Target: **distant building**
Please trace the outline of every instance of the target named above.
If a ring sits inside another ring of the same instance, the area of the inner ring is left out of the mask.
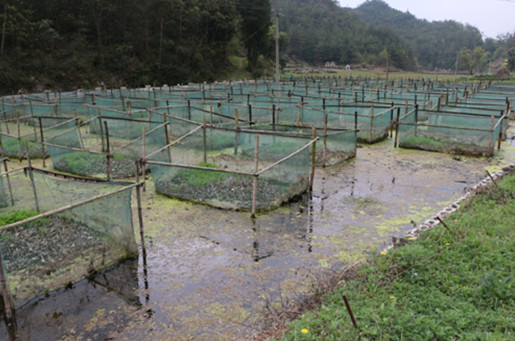
[[[348,63],[345,67],[345,70],[349,71],[350,69],[351,71],[351,67]]]
[[[335,62],[333,61],[328,61],[325,63],[325,67],[328,68],[336,68],[337,66]]]

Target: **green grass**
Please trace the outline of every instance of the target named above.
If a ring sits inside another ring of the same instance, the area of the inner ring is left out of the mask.
[[[207,185],[211,183],[218,183],[223,180],[231,176],[231,174],[220,172],[216,172],[194,169],[182,169],[178,171],[174,177],[174,181],[178,183],[200,189],[201,190]],[[197,166],[207,168],[218,169],[218,166],[216,164],[200,162]],[[178,192],[180,190],[178,186],[177,188]]]
[[[289,331],[283,336],[283,340],[509,340],[515,339],[515,327],[513,275],[513,252],[515,248],[514,222],[515,212],[515,175],[510,175],[500,182],[499,187],[495,186],[464,204],[460,210],[445,219],[448,229],[441,225],[421,235],[419,239],[410,241],[405,246],[391,250],[386,254],[374,256],[369,262],[358,269],[353,279],[342,282],[336,290],[326,296],[318,311],[305,313],[300,319],[289,323]],[[354,329],[342,299],[342,293],[348,297],[359,328]]]
[[[0,215],[0,226],[2,226],[14,223],[31,217],[35,216],[39,214],[37,211],[33,210],[20,210],[9,213],[1,214]]]

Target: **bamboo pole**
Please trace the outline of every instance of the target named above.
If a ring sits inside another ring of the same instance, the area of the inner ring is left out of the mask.
[[[492,140],[494,128],[494,120],[495,118],[493,114],[491,117],[491,121],[489,135],[489,139],[488,152],[487,150],[488,156],[489,156],[493,154],[493,151]]]
[[[7,180],[9,193],[11,200],[11,205],[14,206],[14,200],[11,183],[10,180],[9,173],[7,165],[8,159],[4,158],[3,160],[4,168],[6,173],[5,175]]]
[[[202,124],[203,130],[203,162],[206,163],[207,163],[207,145],[206,126],[206,118],[207,117],[203,116],[203,120]]]
[[[103,128],[102,123],[101,115],[101,111],[100,107],[97,107],[98,115],[99,126],[101,139],[101,151],[104,152],[105,152],[105,145]]]
[[[316,143],[317,142],[313,142],[311,146],[312,146],[311,151],[311,164],[310,177],[309,188],[311,192],[313,190],[314,178],[315,170],[316,150]],[[316,129],[314,126],[312,129],[312,140],[316,141],[317,136]]]
[[[18,154],[19,160],[21,163],[22,159],[22,146],[21,137],[20,116],[18,111],[16,111],[17,121],[17,130],[18,148]]]
[[[14,307],[7,282],[4,267],[3,257],[0,257],[0,282],[2,293],[6,318],[7,326],[11,326],[15,323],[14,318]],[[0,248],[0,253],[2,253],[1,246]]]
[[[142,170],[141,169],[142,174],[143,182],[142,180],[143,186],[143,191],[146,191],[146,167],[145,163],[146,159],[145,153],[146,155],[146,138],[145,127],[143,127],[142,138],[142,155],[141,160],[143,160],[142,165],[143,165]]]
[[[372,143],[373,137],[373,133],[374,115],[374,106],[372,106],[371,109],[370,121],[369,134],[369,143]]]
[[[43,156],[42,164],[45,169],[46,167],[46,160],[45,162],[46,156],[45,152],[44,137],[42,125],[42,121],[41,117],[38,117],[40,132],[41,143]]]
[[[34,178],[33,174],[31,161],[28,146],[28,142],[25,143],[25,144],[27,160],[28,160],[28,169],[29,177],[31,181],[35,201],[36,211],[39,212],[40,212],[40,208]]]
[[[398,107],[397,111],[397,115],[395,123],[395,133],[394,148],[397,148],[398,144],[399,127],[400,119],[400,107]]]
[[[143,257],[143,264],[146,269],[146,265],[147,267],[146,260],[146,246],[144,236],[144,229],[142,209],[141,200],[141,189],[142,184],[139,177],[140,170],[139,168],[140,164],[140,160],[135,160],[136,178],[136,184],[137,206],[138,218],[140,234],[140,238],[141,242]],[[143,164],[143,168],[145,167]]]
[[[106,138],[106,159],[107,165],[106,163],[107,176],[107,180],[110,181],[111,179],[111,160],[112,156],[110,152],[110,148],[109,133],[107,121],[104,121],[105,130]]]
[[[234,151],[234,155],[238,155],[239,136],[238,116],[238,110],[236,107],[235,112],[235,140]]]
[[[252,211],[251,218],[255,218],[256,209],[257,203],[258,180],[259,162],[259,135],[255,135],[255,145],[254,162],[254,166],[253,187],[252,207]]]
[[[325,169],[326,165],[327,151],[327,132],[328,116],[326,113],[324,116],[324,127],[323,132],[324,136],[323,143],[323,156],[322,165]]]

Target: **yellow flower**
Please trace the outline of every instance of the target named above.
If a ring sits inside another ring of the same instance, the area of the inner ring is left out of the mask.
[[[444,244],[447,246],[449,246],[451,244],[448,242]]]
[[[413,240],[413,237],[409,237],[408,240]]]
[[[390,296],[390,299],[396,299],[396,297],[394,296]]]
[[[381,255],[385,255],[388,253],[384,251],[383,252],[382,250]]]
[[[308,329],[304,328],[302,330],[301,328],[301,333],[305,334],[309,333]]]

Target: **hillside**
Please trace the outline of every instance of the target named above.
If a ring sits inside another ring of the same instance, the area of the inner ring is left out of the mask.
[[[390,65],[401,69],[410,70],[417,68],[413,53],[408,44],[396,33],[390,29],[379,28],[364,21],[349,9],[339,7],[335,1],[329,0],[274,0],[271,8],[278,8],[280,15],[280,29],[287,34],[287,41],[284,47],[284,53],[290,58],[320,65],[327,61],[333,61],[340,65],[349,64],[369,64],[385,66],[388,54],[390,58]]]
[[[436,68],[445,69],[454,69],[458,51],[464,48],[473,49],[478,46],[483,46],[483,42],[480,31],[475,27],[468,25],[464,25],[455,21],[438,21],[430,22],[426,20],[417,18],[408,12],[402,12],[392,8],[385,2],[381,0],[368,0],[352,11],[366,22],[382,27],[388,28],[407,41],[415,55],[419,64],[424,68],[431,70]]]

